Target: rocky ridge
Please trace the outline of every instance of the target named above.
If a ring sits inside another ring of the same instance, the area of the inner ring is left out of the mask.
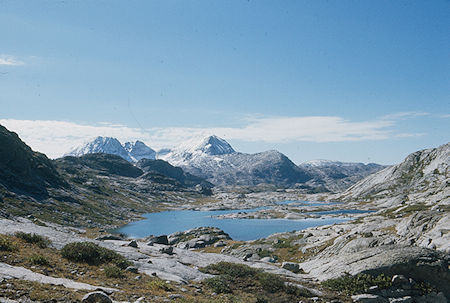
[[[366,178],[352,186],[342,193],[335,196],[334,198],[342,201],[359,200],[376,200],[384,207],[406,205],[410,203],[422,203],[429,206],[436,207],[448,207],[449,203],[450,189],[449,185],[450,181],[450,174],[449,170],[450,160],[450,142],[436,148],[418,151],[407,156],[405,160],[401,163],[384,169]]]

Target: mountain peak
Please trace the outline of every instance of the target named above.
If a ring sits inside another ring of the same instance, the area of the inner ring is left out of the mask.
[[[131,160],[127,152],[119,141],[116,138],[99,136],[66,154],[65,156],[69,155],[78,157],[86,154],[95,153],[102,153],[113,154],[118,155],[125,159],[129,161]]]
[[[210,135],[212,136],[205,137],[202,141],[195,149],[203,152],[210,155],[217,155],[230,154],[235,152],[235,151],[229,143],[225,140],[215,135]]]
[[[124,145],[125,150],[126,150],[131,158],[132,158],[133,162],[136,162],[140,160],[145,158],[154,160],[156,156],[156,152],[145,144],[144,142],[137,140],[133,142],[126,142]]]
[[[101,153],[117,155],[128,161],[132,162],[136,162],[144,158],[155,159],[155,151],[149,147],[141,141],[126,142],[123,146],[117,138],[110,137],[106,137],[98,136],[92,140],[64,155],[65,156],[76,156],[78,157],[87,154],[97,153]]]

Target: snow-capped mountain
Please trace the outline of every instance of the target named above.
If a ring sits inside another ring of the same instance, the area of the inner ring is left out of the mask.
[[[203,178],[216,185],[231,186],[237,185],[246,186],[253,186],[261,184],[268,184],[283,187],[290,187],[299,185],[314,190],[338,192],[344,190],[366,176],[383,168],[383,166],[375,164],[349,163],[324,160],[315,160],[296,165],[287,157],[281,153],[273,150],[254,154],[236,152],[226,140],[213,135],[203,138],[190,140],[172,149],[163,149],[156,152],[141,141],[128,142],[122,145],[117,139],[108,137],[98,137],[65,155],[80,156],[92,153],[103,153],[117,155],[130,162],[136,163],[142,159],[159,159],[164,160],[177,167],[181,167],[185,171],[193,175]]]
[[[270,151],[254,154],[248,154],[236,152],[227,141],[216,136],[209,136],[200,140],[193,140],[181,145],[173,150],[163,155],[158,155],[158,158],[165,160],[175,166],[179,166],[189,173],[205,178],[214,184],[219,185],[247,185],[252,186],[260,184],[270,184],[280,186],[290,186],[307,181],[309,178],[306,174],[284,155],[276,151]]]
[[[154,150],[150,148],[141,141],[127,142],[123,145],[115,138],[109,137],[102,137],[100,136],[89,142],[79,147],[74,149],[68,153],[63,156],[75,156],[79,157],[86,154],[99,153],[103,153],[117,155],[128,161],[132,162],[136,162],[143,158],[154,159],[156,154]]]
[[[126,151],[127,151],[133,162],[136,162],[142,159],[150,159],[154,160],[156,157],[156,152],[141,141],[137,140],[138,141],[131,142],[127,142],[123,145]]]
[[[172,150],[166,149],[159,152],[157,156],[159,158],[167,161],[173,165],[180,166],[188,166],[197,159],[202,159],[206,157],[223,155],[235,153],[235,151],[227,141],[214,135],[199,139],[193,139],[183,143]]]
[[[407,156],[403,162],[397,165],[389,167],[367,177],[349,188],[337,197],[343,200],[368,199],[384,199],[388,205],[399,203],[407,203],[407,201],[418,201],[426,204],[443,203],[448,205],[450,202],[450,174],[449,170],[450,166],[450,143],[435,148],[418,151]]]
[[[386,166],[373,163],[366,164],[362,163],[344,162],[325,160],[310,160],[299,165],[299,167],[305,170],[313,178],[307,184],[313,187],[321,187],[332,192],[338,192],[342,191],[371,174],[372,174],[386,167]]]

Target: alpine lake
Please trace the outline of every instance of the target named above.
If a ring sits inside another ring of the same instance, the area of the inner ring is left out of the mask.
[[[295,231],[317,226],[333,224],[352,220],[351,214],[364,213],[369,211],[353,210],[348,209],[317,212],[314,212],[315,215],[325,215],[330,214],[343,216],[331,217],[299,219],[300,220],[286,219],[243,219],[235,218],[231,219],[217,218],[217,216],[242,212],[249,213],[272,208],[269,206],[250,209],[216,210],[205,211],[189,210],[174,210],[143,214],[144,219],[139,221],[132,222],[113,231],[124,234],[132,238],[143,238],[152,235],[167,235],[176,232],[204,226],[216,227],[221,229],[230,235],[232,239],[242,241],[254,240],[266,237],[274,233]],[[301,207],[317,205],[328,205],[331,203],[323,202],[291,201],[283,201],[276,204],[288,204],[295,207]]]

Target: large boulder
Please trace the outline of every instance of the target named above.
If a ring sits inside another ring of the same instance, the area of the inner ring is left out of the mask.
[[[231,240],[231,237],[221,229],[214,227],[200,227],[192,229],[181,232],[177,232],[172,234],[168,236],[168,241],[170,245],[175,245],[181,248],[200,248],[213,245],[217,242],[227,240]]]
[[[149,245],[158,244],[169,245],[168,236],[166,235],[159,235],[161,236],[156,236],[149,238]]]
[[[365,273],[373,275],[378,275],[382,273],[389,276],[399,275],[403,275],[408,278],[429,283],[450,298],[450,272],[449,267],[450,255],[434,250],[418,247],[391,245],[384,245],[386,246],[371,247],[351,253],[347,252],[337,253],[332,256],[326,257],[319,255],[300,265],[303,270],[319,280],[324,280],[341,276],[347,273],[354,275],[361,273]]]
[[[114,302],[104,293],[99,291],[95,292],[92,292],[85,295],[82,300],[82,303],[110,303]]]

